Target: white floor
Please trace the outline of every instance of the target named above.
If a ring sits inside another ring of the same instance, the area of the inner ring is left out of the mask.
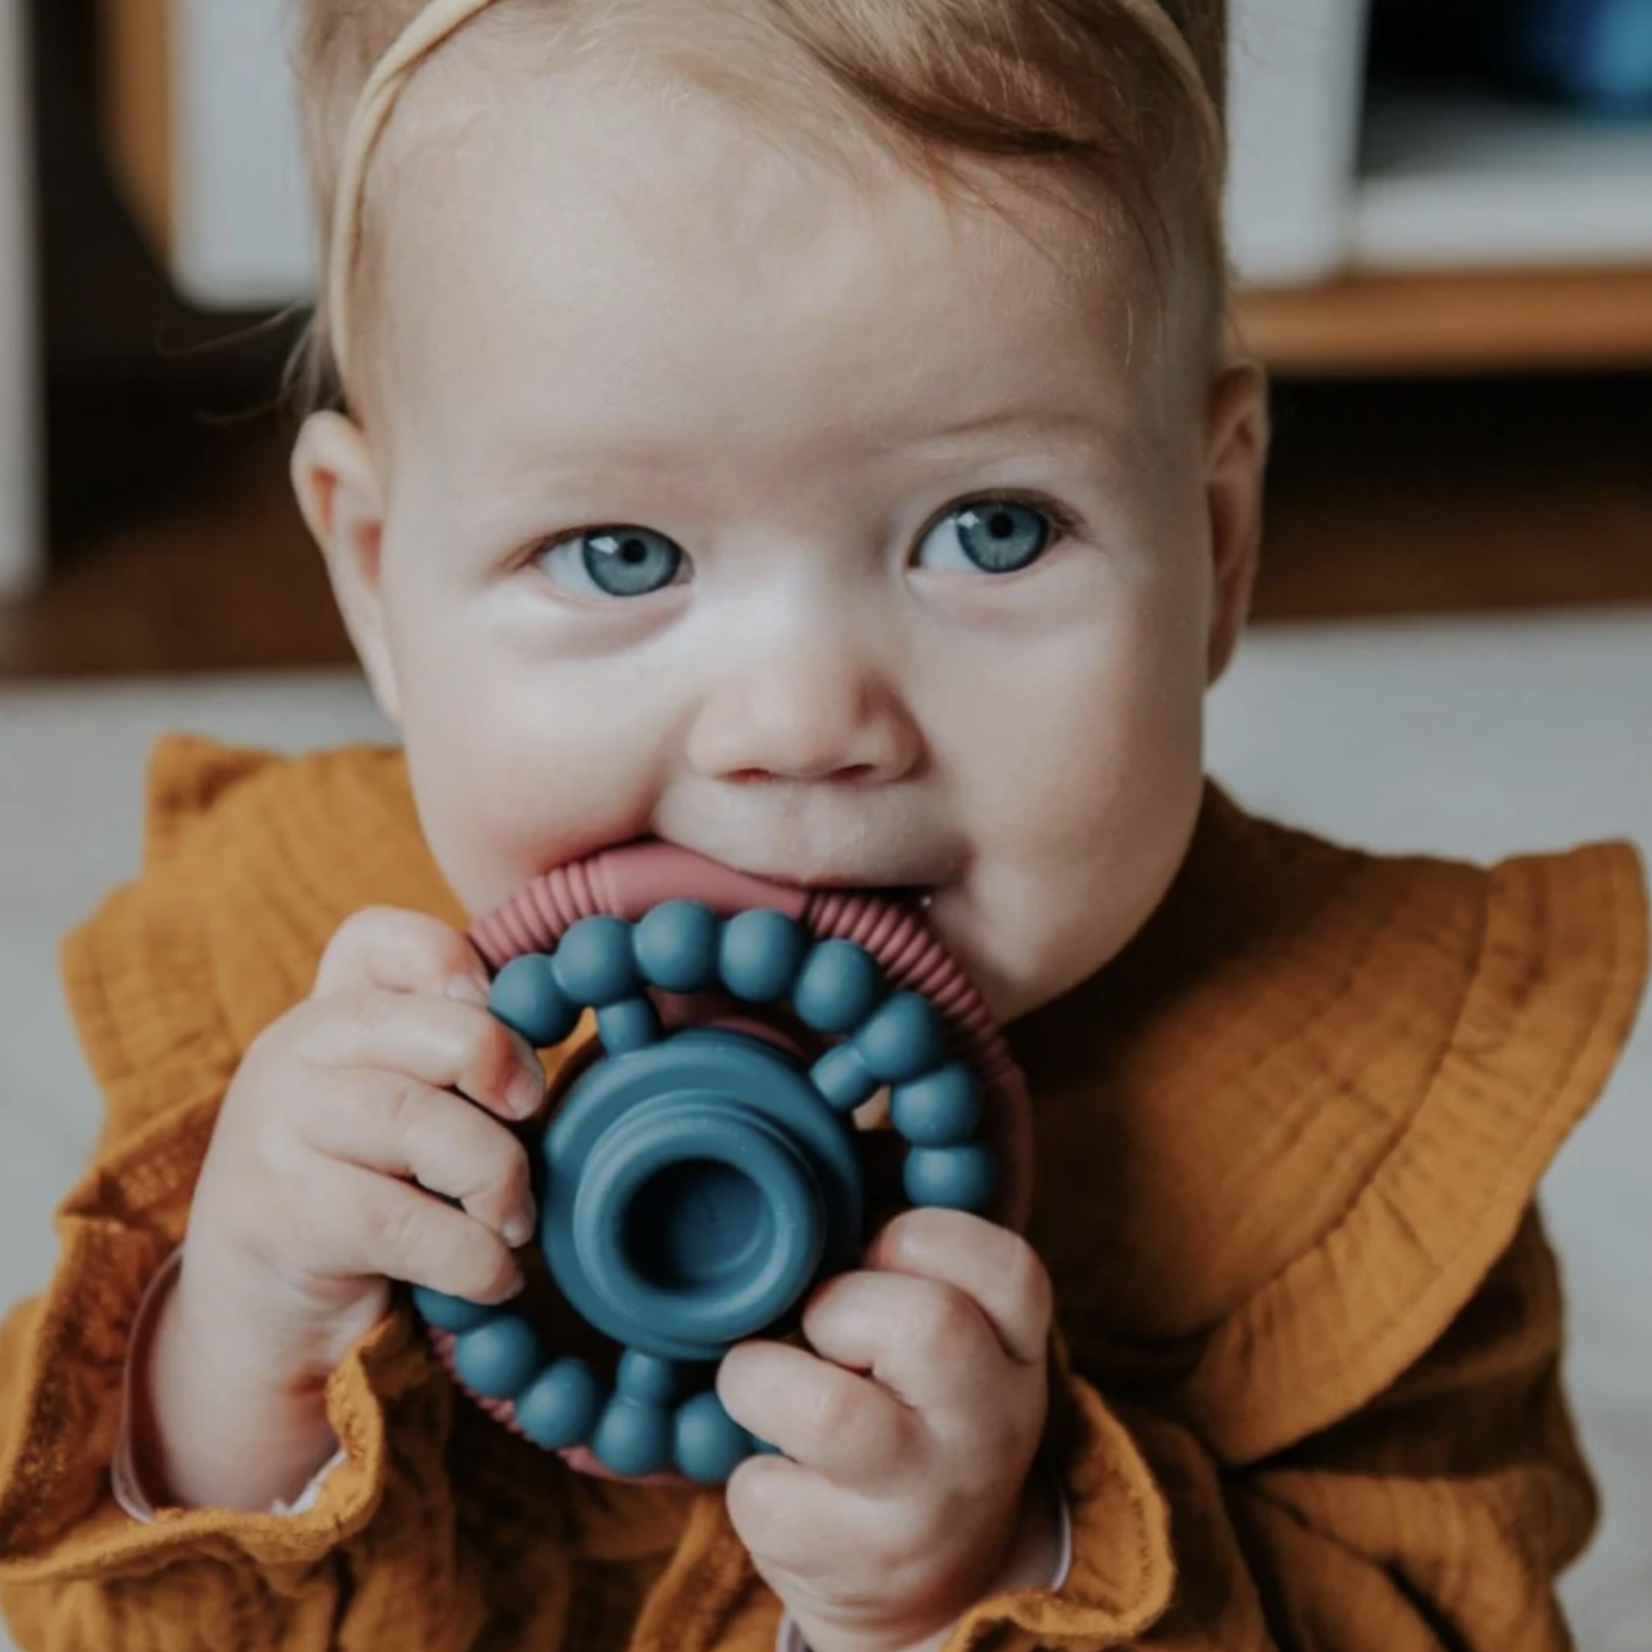
[[[1212,764],[1248,804],[1345,839],[1381,848],[1425,849],[1480,858],[1606,836],[1631,836],[1652,859],[1652,613],[1468,623],[1406,623],[1258,633],[1212,707]],[[141,773],[148,741],[162,729],[189,728],[240,741],[295,748],[380,734],[383,726],[351,677],[308,676],[0,691],[0,1300],[38,1287],[51,1263],[50,1206],[78,1171],[91,1140],[97,1108],[63,1014],[52,967],[56,938],[135,863]],[[1641,1270],[1652,1256],[1652,1018],[1648,1019],[1608,1097],[1569,1147],[1547,1186],[1550,1213],[1567,1268],[1573,1315],[1572,1389],[1609,1501],[1604,1537],[1567,1585],[1584,1652],[1646,1652],[1652,1615],[1652,1306]]]

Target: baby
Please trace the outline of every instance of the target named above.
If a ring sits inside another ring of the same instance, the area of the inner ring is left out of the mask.
[[[1647,946],[1638,865],[1621,845],[1477,868],[1368,858],[1247,817],[1203,777],[1202,699],[1235,650],[1256,568],[1267,428],[1264,380],[1230,346],[1221,240],[1220,0],[306,0],[302,81],[328,270],[293,477],[374,693],[405,743],[286,759],[175,738],[153,760],[145,869],[67,943],[69,1001],[110,1110],[94,1168],[63,1204],[58,1273],[4,1328],[0,1586],[25,1648],[764,1649],[912,1652],[921,1647],[1472,1650],[1569,1646],[1553,1587],[1596,1514],[1558,1380],[1559,1294],[1532,1197],[1546,1162],[1603,1086],[1639,1001]],[[800,1341],[744,1343],[718,1372],[727,1413],[773,1446],[712,1492],[577,1476],[454,1397],[393,1280],[496,1304],[516,1294],[536,1217],[522,1125],[545,1106],[542,1058],[487,1012],[488,972],[465,927],[540,872],[646,837],[788,884],[923,891],[931,923],[1007,1028],[1032,1084],[1041,1179],[1028,1238],[957,1211],[909,1211],[809,1300]]]

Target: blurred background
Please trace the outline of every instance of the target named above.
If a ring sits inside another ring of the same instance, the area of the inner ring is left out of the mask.
[[[1652,418],[1652,0],[1232,0],[1233,244],[1245,290],[1242,335],[1277,374],[1278,442],[1260,619],[1270,621],[1652,600]],[[282,0],[0,0],[0,677],[294,667],[343,662],[347,648],[285,487],[277,379],[296,326],[276,319],[308,294],[312,253],[288,84]]]
[[[1275,373],[1276,446],[1257,630],[1212,706],[1212,767],[1247,803],[1352,842],[1484,857],[1622,835],[1652,851],[1652,0],[1232,0],[1230,213],[1244,339]],[[35,1287],[50,1268],[49,1210],[84,1161],[97,1114],[50,967],[57,936],[136,863],[144,753],[163,728],[292,748],[386,734],[362,691],[321,573],[289,495],[279,382],[312,262],[283,41],[286,0],[0,0],[0,1298]],[[1560,1161],[1547,1193],[1573,1296],[1573,1393],[1608,1491],[1606,1534],[1568,1588],[1583,1648],[1645,1652],[1652,1602],[1652,1318],[1639,1271],[1652,1250],[1652,1039],[1644,1029],[1612,1091]]]

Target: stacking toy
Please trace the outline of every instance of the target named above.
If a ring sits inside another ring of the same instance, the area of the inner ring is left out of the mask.
[[[887,1091],[890,1124],[903,1144],[902,1187],[910,1204],[981,1212],[1019,1228],[1030,1197],[1031,1153],[1025,1084],[974,988],[910,902],[768,883],[659,843],[617,849],[537,880],[477,925],[471,936],[494,971],[490,1009],[538,1049],[564,1043],[589,1012],[601,1049],[561,1090],[539,1145],[540,1253],[562,1298],[620,1350],[611,1383],[586,1362],[547,1348],[545,1334],[511,1304],[491,1308],[418,1287],[413,1302],[456,1381],[507,1427],[583,1470],[617,1478],[719,1483],[752,1451],[768,1449],[732,1421],[712,1390],[716,1365],[734,1344],[785,1325],[820,1279],[853,1267],[869,1234],[858,1109]]]

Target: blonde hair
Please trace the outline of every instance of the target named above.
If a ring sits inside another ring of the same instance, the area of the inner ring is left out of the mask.
[[[741,0],[742,8],[802,55],[804,62],[866,113],[890,143],[915,164],[947,172],[957,157],[1031,161],[1062,181],[1089,185],[1123,208],[1151,245],[1190,240],[1217,336],[1228,287],[1221,219],[1225,0]],[[307,151],[321,235],[324,282],[294,376],[305,408],[341,404],[352,372],[348,307],[362,232],[363,201],[373,155],[402,87],[422,62],[474,18],[490,11],[538,12],[560,21],[610,8],[614,0],[304,0],[299,56]]]

